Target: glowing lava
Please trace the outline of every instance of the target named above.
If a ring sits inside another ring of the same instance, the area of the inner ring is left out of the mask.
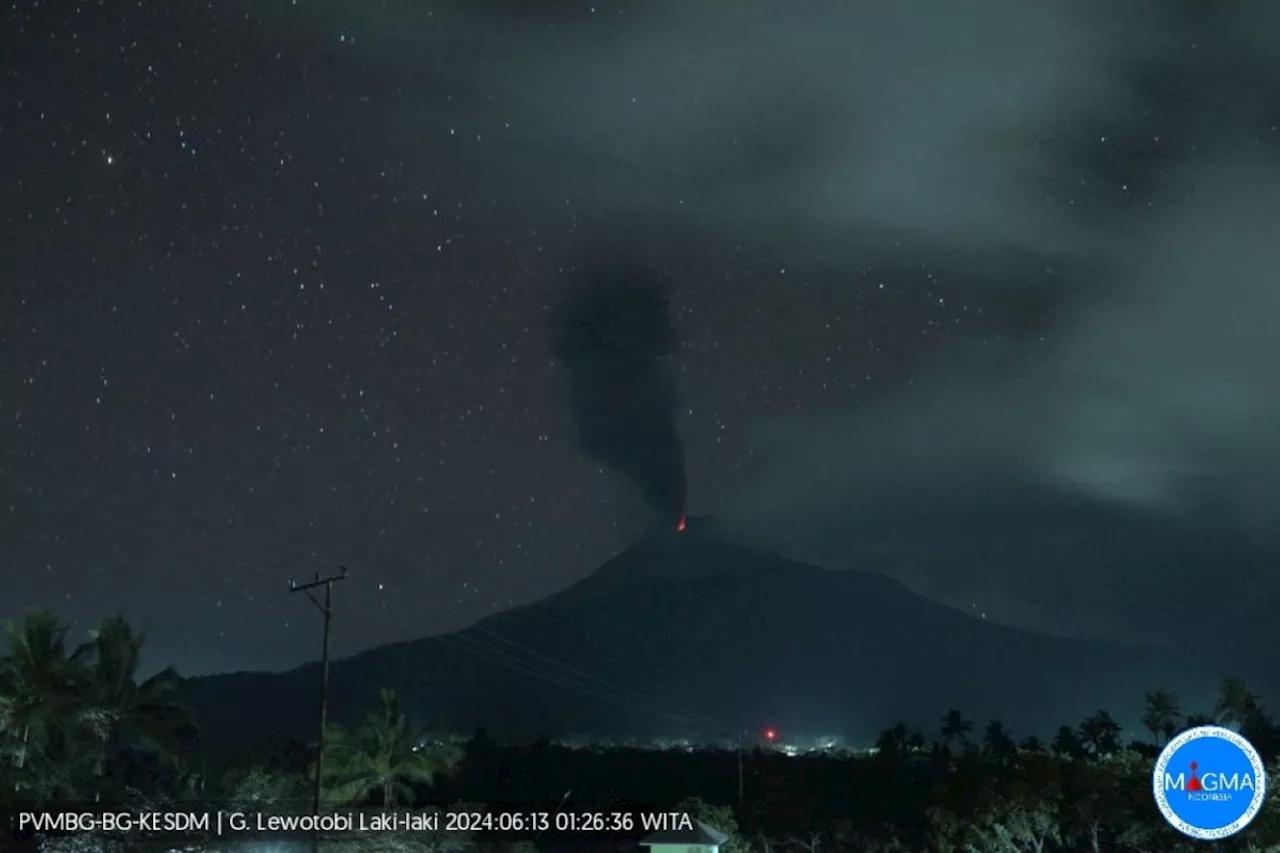
[[[685,514],[682,514],[676,524],[675,528],[677,532],[684,532],[687,528],[687,519]]]

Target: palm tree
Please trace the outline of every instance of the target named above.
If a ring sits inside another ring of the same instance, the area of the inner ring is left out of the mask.
[[[983,741],[983,748],[988,757],[998,762],[1002,762],[1016,753],[1017,745],[1001,720],[992,720],[985,726]]]
[[[21,773],[38,742],[69,708],[74,670],[74,664],[67,652],[67,627],[47,611],[29,611],[20,624],[9,621],[2,623],[9,642],[9,650],[0,661],[0,733],[16,741],[14,765]]]
[[[1019,749],[1026,752],[1033,753],[1043,753],[1045,750],[1045,744],[1037,737],[1032,735],[1023,739],[1019,744]]]
[[[1145,693],[1143,723],[1156,739],[1158,743],[1169,740],[1176,731],[1181,714],[1176,696],[1161,688]]]
[[[168,667],[139,682],[140,653],[146,636],[135,632],[122,617],[103,619],[88,642],[77,649],[71,658],[82,665],[82,675],[78,688],[78,719],[93,735],[98,747],[96,775],[103,776],[112,747],[124,741],[141,743],[157,748],[161,758],[173,762],[180,756],[183,735],[195,728],[190,712],[174,700],[173,695],[183,680],[174,668]]]
[[[1247,686],[1243,679],[1238,677],[1228,677],[1221,683],[1219,698],[1215,710],[1215,716],[1218,722],[1225,725],[1241,726],[1260,710],[1259,698]]]
[[[30,755],[30,789],[38,802],[45,803],[55,800],[69,800],[83,798],[86,784],[94,775],[96,747],[92,734],[73,720],[60,720],[44,729],[42,746]]]
[[[1080,739],[1075,729],[1068,726],[1061,726],[1052,741],[1051,748],[1054,753],[1058,755],[1075,758],[1082,757],[1084,752]]]
[[[894,760],[904,758],[911,750],[911,733],[905,723],[899,722],[879,733],[875,743],[876,755],[882,760]]]
[[[358,730],[352,733],[340,726],[331,727],[326,752],[333,757],[324,774],[330,779],[329,799],[340,802],[355,802],[369,798],[376,792],[381,795],[382,805],[390,807],[413,796],[412,783],[430,783],[436,774],[448,771],[461,758],[461,751],[451,744],[421,747],[422,733],[411,729],[394,690],[384,689],[381,693],[381,708],[369,714]]]
[[[973,723],[965,719],[959,710],[951,709],[943,719],[941,732],[944,742],[949,746],[953,743],[968,744],[968,734],[973,731]]]
[[[1217,721],[1213,715],[1207,714],[1200,712],[1194,712],[1186,715],[1183,722],[1183,730],[1187,729],[1205,726],[1215,725]]]
[[[1083,721],[1079,728],[1079,740],[1086,752],[1097,758],[1113,755],[1121,750],[1121,739],[1122,728],[1104,709]]]

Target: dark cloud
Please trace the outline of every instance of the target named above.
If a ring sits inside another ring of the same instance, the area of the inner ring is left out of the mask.
[[[762,428],[771,459],[770,471],[724,517],[740,534],[831,562],[878,566],[960,607],[975,602],[993,616],[1070,633],[1177,633],[1170,612],[1221,620],[1229,633],[1261,630],[1280,594],[1263,561],[1253,551],[1275,549],[1280,456],[1274,438],[1280,431],[1280,336],[1280,293],[1275,277],[1280,255],[1269,231],[1280,218],[1280,171],[1276,163],[1227,148],[1185,176],[1182,199],[1124,235],[1107,255],[1107,274],[1114,286],[1076,303],[1052,335],[1017,348],[1004,372],[950,370],[944,380],[923,380],[893,403],[841,417],[782,419]]]
[[[734,5],[649,3],[639,18],[602,10],[589,25],[532,17],[501,30],[485,27],[492,13],[418,8],[361,16],[366,38],[438,45],[442,56],[477,55],[467,85],[487,95],[484,115],[422,111],[406,98],[397,121],[430,135],[483,131],[485,165],[532,201],[594,211],[599,222],[662,222],[661,230],[740,244],[779,267],[820,266],[837,288],[865,267],[930,270],[920,287],[969,299],[1054,305],[1053,317],[997,356],[959,352],[897,387],[897,397],[842,414],[777,417],[759,425],[755,449],[770,462],[758,481],[720,514],[722,523],[765,544],[832,563],[878,567],[956,605],[990,610],[992,617],[1074,633],[1161,634],[1154,620],[1198,604],[1195,580],[1211,570],[1222,594],[1275,602],[1276,586],[1253,570],[1253,544],[1266,548],[1277,518],[1280,334],[1280,252],[1271,233],[1280,217],[1277,116],[1276,10],[1254,4],[1042,3],[990,0],[961,9],[937,0],[885,4],[747,3]],[[1176,549],[1142,545],[1162,524],[1196,537]]]
[[[1235,602],[1263,583],[1250,541],[1268,538],[1279,471],[1274,442],[1280,411],[1277,263],[1269,224],[1279,221],[1280,175],[1273,152],[1257,145],[1269,91],[1247,85],[1275,62],[1232,12],[1126,10],[1122,18],[1100,6],[990,3],[991,15],[950,15],[928,3],[744,16],[731,25],[715,15],[669,10],[610,40],[533,61],[507,89],[533,108],[520,118],[530,137],[593,164],[604,203],[629,212],[678,208],[692,227],[747,237],[781,257],[851,266],[883,252],[943,259],[933,269],[971,271],[1007,290],[1032,285],[1032,266],[1056,269],[1052,282],[1073,296],[1048,332],[967,370],[962,357],[902,388],[897,400],[841,416],[781,418],[763,426],[761,452],[773,459],[770,471],[723,515],[741,536],[842,564],[881,567],[958,606],[976,605],[997,617],[1071,633],[1167,636],[1168,616],[1207,604],[1225,624]],[[911,560],[870,559],[868,547],[886,528],[903,531],[888,547],[910,543]],[[1220,574],[1217,598],[1195,590],[1207,572]],[[1052,30],[1052,41],[1026,36]]]

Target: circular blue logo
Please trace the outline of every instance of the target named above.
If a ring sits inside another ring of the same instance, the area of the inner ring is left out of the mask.
[[[1232,730],[1216,726],[1202,726],[1180,733],[1165,746],[1156,763],[1153,774],[1153,792],[1159,809],[1170,825],[1187,836],[1201,840],[1219,840],[1238,833],[1254,819],[1261,808],[1265,797],[1265,770],[1260,756],[1248,740]]]

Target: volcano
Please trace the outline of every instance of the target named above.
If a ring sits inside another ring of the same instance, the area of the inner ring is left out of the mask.
[[[523,741],[542,735],[644,736],[658,734],[713,739],[777,723],[790,732],[841,733],[868,744],[878,731],[900,719],[931,734],[948,708],[960,708],[970,719],[1001,719],[1018,735],[1044,735],[1104,708],[1136,727],[1143,691],[1159,686],[1178,691],[1188,707],[1207,707],[1222,672],[1159,648],[1056,638],[1001,626],[924,599],[890,578],[862,572],[821,568],[723,540],[708,521],[690,517],[684,531],[660,528],[580,582],[537,603],[503,612],[460,632],[379,647],[332,664],[331,717],[349,722],[375,705],[380,687],[398,688],[408,709],[464,733],[481,726],[497,737]],[[307,740],[313,729],[318,669],[309,665],[282,674],[244,673],[191,679],[186,698],[210,733],[272,733]]]

